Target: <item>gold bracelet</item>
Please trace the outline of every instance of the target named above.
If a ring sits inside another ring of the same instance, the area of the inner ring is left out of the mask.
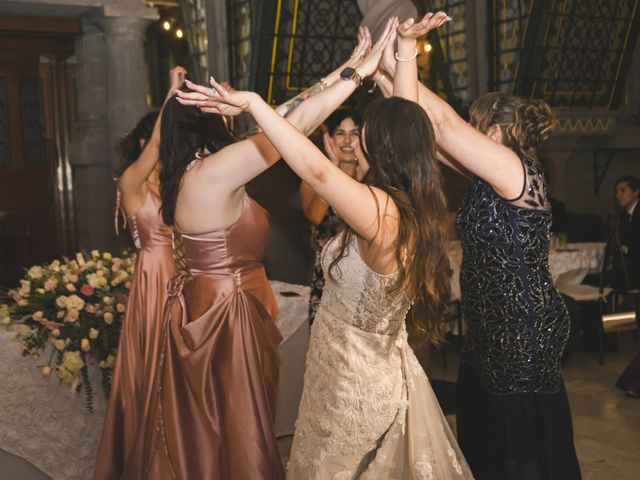
[[[406,62],[414,60],[418,55],[418,50],[416,47],[414,55],[409,58],[404,59],[399,57],[397,50],[395,53],[395,59],[399,62]]]

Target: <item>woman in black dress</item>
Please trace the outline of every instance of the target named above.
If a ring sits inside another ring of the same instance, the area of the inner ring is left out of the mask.
[[[319,306],[324,286],[324,274],[321,263],[321,252],[328,240],[337,234],[341,223],[338,217],[331,207],[305,182],[301,182],[300,191],[302,205],[305,215],[311,224],[311,245],[315,253],[315,257],[310,287],[309,314],[309,323],[312,324]],[[327,118],[323,127],[324,150],[328,158],[343,171],[353,178],[362,179],[368,167],[360,149],[359,139],[360,116],[356,111],[349,109],[340,109]]]
[[[419,85],[419,101],[434,125],[440,161],[470,179],[471,185],[459,213],[456,226],[464,249],[461,273],[462,313],[468,327],[464,342],[458,380],[458,400],[457,423],[459,444],[477,480],[574,480],[582,478],[574,447],[571,413],[560,370],[560,361],[569,333],[569,316],[561,297],[553,284],[548,261],[551,215],[543,172],[536,155],[536,146],[550,136],[553,126],[551,110],[544,101],[526,99],[502,93],[489,93],[476,100],[471,107],[471,122],[467,123],[447,103],[424,86]],[[396,65],[393,49],[388,48],[374,79],[384,92],[389,92]]]

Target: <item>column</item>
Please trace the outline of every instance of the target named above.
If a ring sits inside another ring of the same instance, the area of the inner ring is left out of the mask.
[[[107,55],[107,89],[108,109],[107,113],[110,151],[112,152],[118,140],[129,133],[142,116],[148,112],[147,98],[148,79],[144,54],[144,43],[146,27],[158,16],[154,9],[141,8],[105,7],[105,17],[99,21],[103,28]],[[112,157],[111,165],[115,172],[121,169],[120,161],[115,154]]]
[[[73,170],[74,201],[75,205],[78,242],[80,248],[88,250],[95,248],[112,249],[115,243],[112,217],[114,202],[114,190],[110,165],[112,156],[110,147],[107,114],[107,52],[103,34],[95,25],[85,20],[83,24],[83,35],[79,36],[76,42],[77,78],[77,118],[70,147],[70,160]]]

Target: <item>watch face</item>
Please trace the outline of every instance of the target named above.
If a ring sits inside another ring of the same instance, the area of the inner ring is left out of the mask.
[[[350,67],[346,67],[348,68],[343,69],[340,74],[341,78],[346,79],[350,79],[355,72],[355,69]]]

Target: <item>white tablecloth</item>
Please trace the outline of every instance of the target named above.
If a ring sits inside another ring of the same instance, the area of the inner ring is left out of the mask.
[[[566,249],[559,250],[555,249],[550,250],[549,259],[550,270],[555,284],[559,285],[579,284],[588,273],[594,273],[600,271],[604,255],[605,243],[573,243],[568,245]],[[460,300],[460,270],[462,259],[462,248],[459,241],[454,241],[449,244],[448,253],[453,274],[451,278],[451,301]]]
[[[100,375],[97,368],[91,370],[95,396],[95,414],[86,413],[84,392],[78,395],[60,386],[55,378],[45,380],[41,377],[38,365],[43,363],[21,355],[21,341],[14,341],[15,333],[5,328],[0,328],[0,448],[25,459],[56,480],[82,480],[91,478],[105,411],[106,404],[100,389]],[[280,308],[280,313],[277,323],[283,334],[284,340],[279,349],[281,356],[280,392],[282,397],[278,405],[276,424],[276,435],[284,435],[292,433],[300,395],[308,335],[307,319],[309,288],[280,282],[271,282]],[[281,296],[282,291],[294,292],[300,296]]]

